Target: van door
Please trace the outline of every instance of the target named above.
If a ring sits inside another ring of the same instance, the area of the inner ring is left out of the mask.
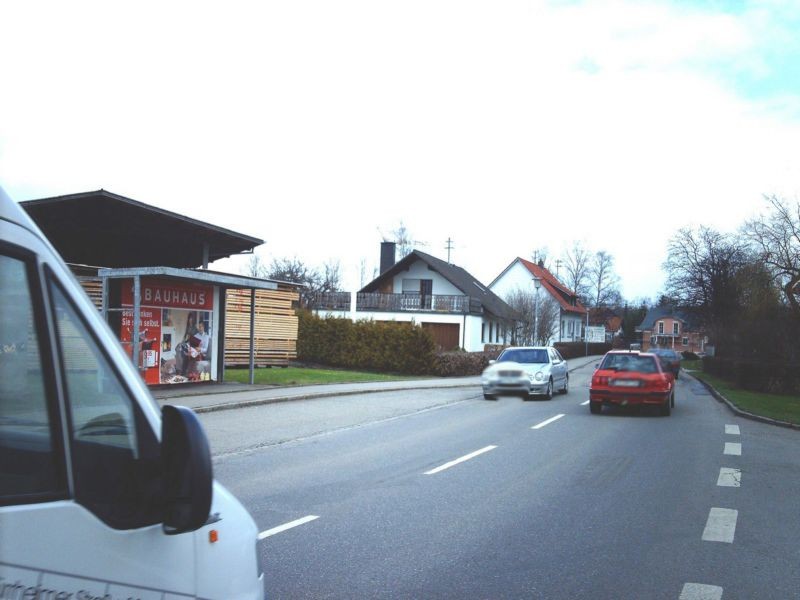
[[[87,600],[166,599],[190,598],[196,596],[193,534],[166,536],[161,527],[159,442],[122,378],[63,287],[39,266],[33,255],[12,247],[0,247],[0,518],[0,597],[66,598]],[[36,238],[18,229],[26,247],[46,250]]]

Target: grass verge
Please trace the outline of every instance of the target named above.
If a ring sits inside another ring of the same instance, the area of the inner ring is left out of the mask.
[[[418,378],[406,376],[330,369],[325,369],[293,367],[285,368],[255,368],[255,383],[262,385],[276,385],[283,386],[365,382],[396,381],[414,379]],[[249,383],[249,369],[225,369],[225,381],[244,383]]]
[[[795,424],[800,424],[800,397],[794,396],[755,392],[739,389],[727,381],[698,370],[692,373],[692,375],[707,382],[732,403],[740,409],[750,413],[770,418]]]

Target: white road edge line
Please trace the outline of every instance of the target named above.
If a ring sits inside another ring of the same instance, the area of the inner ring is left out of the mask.
[[[725,427],[725,434],[732,435],[740,435],[740,427],[737,425],[730,424],[726,424]]]
[[[444,464],[424,473],[426,475],[432,475],[440,472],[485,453],[498,447],[494,445],[490,445],[481,449]]]
[[[728,468],[722,467],[720,471],[718,479],[717,486],[728,487],[740,487],[741,483],[741,470],[732,468]]]
[[[726,455],[741,456],[742,452],[741,443],[735,443],[725,442],[724,453]]]
[[[694,583],[686,583],[683,587],[679,600],[721,600],[723,593],[723,587]]]
[[[531,429],[535,429],[534,430],[542,428],[561,418],[565,416],[565,414],[559,414],[536,425],[531,427]]]
[[[738,510],[720,508],[711,508],[705,529],[702,536],[702,540],[716,542],[733,543],[738,515]]]
[[[277,534],[318,519],[319,517],[314,515],[310,515],[296,520],[262,532],[258,536],[258,540],[262,540],[266,538]]]
[[[581,406],[585,406],[589,404],[591,402],[588,400],[580,404]]]

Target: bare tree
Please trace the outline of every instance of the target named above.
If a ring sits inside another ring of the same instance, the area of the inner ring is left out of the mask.
[[[773,195],[765,197],[771,208],[770,213],[748,222],[744,229],[745,234],[782,289],[785,297],[795,315],[800,318],[800,201],[793,205]]]
[[[258,278],[266,278],[268,269],[259,255],[254,253],[250,257],[247,264],[243,270],[243,274],[246,276]]]
[[[320,272],[319,285],[316,291],[323,292],[337,292],[341,291],[341,266],[339,261],[332,259],[325,263],[324,263]]]
[[[589,267],[587,277],[591,301],[595,307],[606,306],[618,302],[621,296],[618,289],[619,283],[619,278],[614,271],[614,257],[603,249],[594,254]]]
[[[572,247],[565,250],[563,262],[566,275],[564,283],[581,298],[585,299],[588,294],[587,282],[589,277],[592,256],[589,250],[585,248],[581,242],[574,242]]]
[[[549,295],[540,293],[538,300],[538,320],[537,316],[537,300],[534,292],[518,288],[507,295],[506,302],[519,314],[520,318],[518,325],[514,333],[514,343],[518,345],[546,345],[556,332],[560,315],[558,304]],[[538,330],[535,328],[538,323]]]
[[[403,258],[412,252],[416,243],[412,238],[412,235],[402,220],[401,220],[398,226],[392,233],[399,254],[399,258]]]
[[[724,337],[731,329],[725,326],[735,323],[739,316],[741,290],[739,273],[748,261],[748,255],[741,240],[723,234],[702,226],[699,230],[681,229],[669,242],[667,260],[664,265],[669,295],[694,311],[713,336],[724,343]]]

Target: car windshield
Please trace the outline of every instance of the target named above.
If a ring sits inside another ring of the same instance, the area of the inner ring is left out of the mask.
[[[609,370],[615,370],[619,372],[623,371],[645,373],[658,373],[658,368],[654,357],[634,354],[608,354],[599,368]]]
[[[525,364],[538,364],[549,363],[547,350],[543,349],[510,349],[503,352],[502,355],[498,358],[498,362],[515,362]]]

